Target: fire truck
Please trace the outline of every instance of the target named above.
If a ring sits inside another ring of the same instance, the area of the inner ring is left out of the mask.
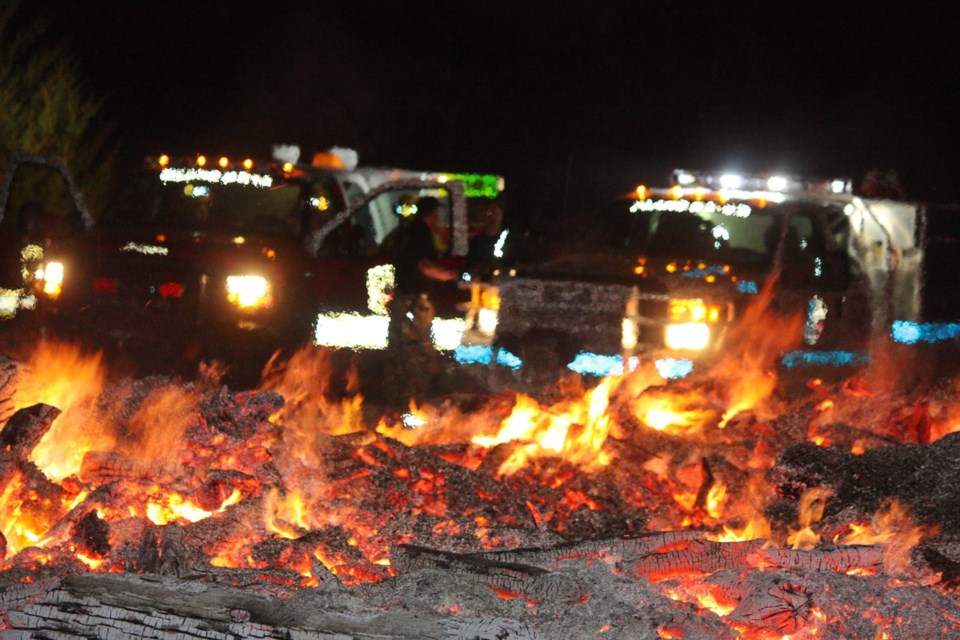
[[[519,261],[492,281],[474,284],[464,343],[456,354],[459,361],[500,364],[515,369],[545,361],[587,374],[604,375],[623,371],[643,360],[653,360],[664,377],[681,377],[721,354],[749,306],[770,286],[770,309],[803,317],[795,339],[796,347],[782,353],[781,364],[788,367],[865,364],[870,341],[878,336],[896,343],[923,344],[960,337],[960,310],[951,306],[956,257],[956,212],[906,200],[855,195],[850,179],[770,175],[744,175],[675,170],[666,188],[640,186],[595,215],[566,218],[520,251]]]
[[[501,176],[357,166],[353,153],[339,149],[316,154],[309,162],[300,162],[297,148],[282,147],[268,160],[197,155],[183,158],[161,155],[150,157],[97,224],[85,224],[72,242],[30,254],[17,287],[6,285],[7,316],[42,313],[59,334],[81,333],[84,340],[94,339],[106,347],[136,345],[150,358],[165,350],[187,359],[306,344],[355,349],[374,349],[386,346],[387,326],[386,304],[393,285],[394,237],[404,218],[415,212],[418,197],[438,196],[445,205],[437,246],[450,266],[461,263],[467,251],[470,202],[497,198],[505,184]],[[438,349],[453,349],[460,341],[464,292],[454,286],[438,299],[434,335]]]

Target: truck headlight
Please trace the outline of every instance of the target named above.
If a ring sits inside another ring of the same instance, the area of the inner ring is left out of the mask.
[[[621,347],[625,350],[632,350],[636,348],[639,342],[639,329],[636,321],[631,318],[622,318],[621,337]]]
[[[479,331],[486,335],[492,335],[495,333],[498,322],[498,314],[497,310],[481,308],[478,312],[477,317],[477,327]]]
[[[678,350],[701,350],[707,347],[710,341],[710,331],[708,325],[702,322],[691,322],[687,323],[669,324],[665,326],[664,340],[665,344],[669,349]]]
[[[485,341],[493,336],[497,328],[500,303],[498,286],[477,282],[470,282],[471,300],[467,307],[469,311],[467,318],[467,326],[475,331],[474,338],[480,337],[481,341]]]
[[[44,294],[52,298],[56,298],[61,294],[64,277],[64,267],[63,263],[56,261],[52,261],[40,266],[36,271],[34,276],[37,283],[41,285],[41,289]]]
[[[239,308],[250,310],[268,307],[272,305],[272,299],[271,286],[267,279],[261,276],[245,275],[235,275],[226,277],[226,291],[228,301]]]

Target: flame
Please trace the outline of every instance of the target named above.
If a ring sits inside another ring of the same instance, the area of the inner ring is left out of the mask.
[[[708,424],[714,420],[716,412],[707,399],[693,391],[672,391],[659,388],[645,390],[627,401],[632,416],[642,424],[652,429],[674,435],[690,437],[700,434]]]
[[[771,532],[769,522],[766,518],[758,517],[749,519],[745,525],[738,527],[732,523],[728,523],[723,525],[721,534],[708,535],[708,539],[719,542],[740,542],[768,538]]]
[[[205,511],[177,494],[170,494],[160,497],[155,497],[148,500],[145,506],[145,515],[153,524],[163,525],[180,520],[185,520],[189,522],[196,522],[210,516],[213,512]]]
[[[510,407],[499,404],[488,407],[486,411],[465,413],[454,407],[438,408],[427,403],[419,404],[411,398],[408,410],[395,422],[390,424],[385,417],[380,419],[375,429],[379,433],[399,441],[408,446],[436,445],[469,442],[474,435],[494,432],[499,428],[506,414],[512,411]],[[460,459],[460,463],[471,468],[476,468],[481,460],[475,460],[472,465],[468,459]]]
[[[705,507],[708,515],[713,518],[718,519],[724,515],[724,508],[727,497],[727,486],[721,481],[713,484],[710,488],[707,495]]]
[[[911,567],[911,552],[922,540],[936,533],[933,528],[916,525],[908,509],[895,500],[891,500],[883,505],[867,525],[851,524],[849,533],[841,536],[842,544],[855,544],[878,545],[884,549],[884,570],[891,575],[913,574],[915,570]]]
[[[754,474],[749,478],[747,486],[741,495],[730,495],[728,490],[724,492],[725,501],[721,512],[714,516],[717,521],[722,523],[719,533],[707,534],[708,539],[720,542],[739,542],[762,539],[769,539],[771,535],[771,524],[766,514],[766,497],[770,490],[762,474]]]
[[[289,432],[298,431],[309,437],[318,428],[331,436],[358,432],[364,430],[362,418],[363,396],[358,394],[349,395],[339,400],[332,399],[335,394],[333,355],[331,351],[312,347],[306,347],[296,352],[288,361],[281,361],[277,353],[265,367],[261,377],[260,389],[266,391],[276,391],[285,398],[285,405],[272,419],[276,424],[284,426]],[[356,382],[355,372],[351,369],[348,373],[345,391],[349,392],[355,388]]]
[[[95,558],[80,552],[75,554],[78,559],[89,567],[93,570],[97,570],[105,563],[104,559]]]
[[[301,494],[295,491],[286,496],[280,497],[278,489],[274,488],[267,494],[264,510],[264,524],[267,529],[287,539],[295,539],[310,528],[307,518],[309,508]]]
[[[590,469],[608,465],[612,457],[602,448],[608,437],[620,437],[620,430],[607,412],[610,400],[610,393],[620,379],[612,376],[603,379],[599,384],[584,395],[582,402],[562,401],[546,410],[529,396],[519,395],[513,410],[503,422],[499,431],[493,436],[476,436],[472,438],[472,443],[488,448],[511,442],[518,443],[510,457],[500,465],[498,473],[502,475],[510,475],[523,468],[529,459],[544,455],[561,456],[568,461]]]
[[[956,403],[943,405],[938,404],[934,407],[932,412],[937,418],[931,426],[930,433],[931,442],[936,441],[951,433],[960,431],[960,402],[954,402]],[[960,379],[953,381],[951,390],[954,397],[960,396]]]
[[[365,424],[353,370],[342,380],[335,379],[329,351],[305,349],[285,363],[273,362],[264,372],[262,389],[279,392],[288,400],[261,433],[237,439],[209,427],[199,414],[199,387],[156,387],[121,418],[104,409],[97,382],[79,394],[75,380],[53,400],[44,385],[18,387],[20,407],[40,401],[70,405],[54,426],[84,418],[83,427],[98,437],[82,442],[92,473],[61,477],[61,497],[54,505],[29,489],[28,477],[16,472],[0,490],[0,528],[12,557],[28,547],[46,544],[51,563],[56,560],[53,542],[94,571],[116,570],[122,564],[66,540],[52,540],[51,527],[91,496],[102,495],[96,481],[111,482],[111,504],[95,505],[100,518],[110,524],[141,518],[159,526],[197,522],[243,502],[217,525],[223,536],[203,549],[213,566],[271,569],[281,566],[296,572],[295,587],[316,587],[327,578],[321,564],[347,585],[380,580],[402,569],[391,565],[390,548],[425,535],[454,548],[469,544],[491,548],[517,546],[513,529],[528,525],[548,534],[566,534],[618,499],[651,515],[642,525],[651,531],[697,528],[712,542],[770,539],[771,525],[764,515],[770,491],[763,478],[785,446],[785,436],[763,420],[718,431],[738,411],[751,408],[757,414],[778,410],[768,391],[747,369],[761,369],[774,349],[768,345],[744,350],[754,356],[722,375],[750,378],[755,386],[715,376],[702,385],[656,383],[645,373],[606,378],[590,390],[567,388],[565,398],[547,406],[528,396],[505,393],[478,409],[410,403],[406,421],[384,417],[373,432]],[[908,573],[910,549],[931,532],[915,525],[903,508],[892,502],[868,524],[851,524],[834,543],[882,545],[888,573]],[[664,592],[694,607],[726,617],[737,607],[732,595],[702,582],[699,564],[658,582]],[[818,543],[827,491],[818,488],[803,494],[789,543],[796,548],[811,548]],[[851,402],[864,397],[856,387],[831,394],[820,384],[819,409],[811,419],[836,421]],[[498,468],[498,489],[479,482],[465,493],[480,506],[464,508],[461,470],[450,472],[452,462],[482,474]],[[97,380],[98,362],[73,352],[74,361],[60,353],[47,353],[56,362],[79,368],[75,378]],[[928,404],[905,413],[942,425],[951,425],[953,406]],[[541,484],[516,500],[517,513],[500,511],[492,505],[526,481]],[[99,459],[111,463],[116,455],[119,475],[105,479],[93,472]],[[814,621],[786,638],[815,637],[822,632]],[[129,463],[158,475],[125,477]],[[660,637],[684,637],[680,626],[660,628]],[[681,552],[688,542],[664,545],[657,553]],[[247,475],[261,463],[270,473],[255,479]],[[59,446],[75,446],[76,425]],[[876,446],[867,428],[858,447]],[[643,424],[626,435],[619,421],[632,419],[630,425]],[[36,563],[46,556],[31,550],[21,555]],[[407,447],[442,444],[428,451],[410,452]],[[743,637],[769,637],[752,627]],[[527,594],[502,591],[501,597],[527,598]],[[611,496],[593,489],[616,484]],[[547,458],[560,458],[571,465],[546,464]],[[617,455],[632,463],[611,466]],[[52,364],[38,360],[38,371],[50,369]],[[243,479],[221,480],[236,470]],[[751,569],[764,570],[753,556]]]
[[[645,403],[638,401],[634,402],[633,413],[642,423],[658,431],[665,431],[672,426],[671,433],[681,433],[697,429],[701,426],[694,412],[679,410],[675,409],[669,401],[662,400],[649,406],[644,407]]]
[[[790,531],[786,542],[794,549],[813,549],[820,540],[820,535],[814,531],[813,526],[821,521],[827,500],[832,494],[831,490],[821,487],[815,487],[804,492],[800,499],[798,519],[799,529]]]
[[[32,500],[30,494],[24,495],[26,488],[20,473],[16,472],[0,494],[0,511],[3,515],[0,519],[0,532],[6,541],[8,555],[12,556],[22,549],[39,543],[47,529],[53,524],[52,519],[56,512],[45,512],[31,507]]]
[[[101,353],[86,354],[77,346],[55,341],[41,340],[26,361],[25,371],[19,376],[12,403],[14,411],[43,402],[63,411],[31,454],[31,459],[51,480],[60,480],[79,471],[84,455],[91,450],[109,450],[113,445],[115,438],[109,427],[92,420],[90,415],[104,385],[105,373]]]
[[[177,521],[197,522],[218,513],[222,512],[228,507],[240,501],[242,493],[236,488],[227,499],[223,501],[219,508],[214,510],[207,510],[197,505],[192,501],[176,493],[166,493],[159,486],[155,486],[149,491],[150,495],[145,502],[144,509],[146,518],[157,525],[165,525]]]
[[[772,407],[765,407],[777,385],[776,364],[781,354],[796,346],[802,338],[803,317],[799,314],[784,316],[776,312],[772,305],[776,291],[777,278],[769,278],[727,337],[723,358],[707,373],[707,378],[723,390],[726,410],[718,427],[722,428],[739,412],[749,410],[759,410],[764,417],[771,417],[776,414]]]
[[[736,609],[737,603],[734,599],[728,596],[724,599],[724,594],[720,594],[713,592],[706,592],[695,596],[697,603],[701,608],[705,608],[722,617],[726,616]]]

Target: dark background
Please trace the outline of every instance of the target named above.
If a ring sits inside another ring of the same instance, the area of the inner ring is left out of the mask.
[[[636,1],[312,2],[147,2],[27,0],[22,10],[49,18],[48,36],[66,39],[91,90],[105,98],[104,117],[113,123],[123,156],[132,164],[147,154],[267,155],[273,143],[296,143],[307,153],[334,145],[356,148],[362,163],[435,170],[496,172],[506,176],[508,214],[543,219],[562,209],[587,210],[640,183],[663,184],[673,168],[784,172],[860,179],[869,168],[895,169],[909,197],[938,201],[957,201],[958,150],[957,41],[960,3],[948,2],[640,2]]]

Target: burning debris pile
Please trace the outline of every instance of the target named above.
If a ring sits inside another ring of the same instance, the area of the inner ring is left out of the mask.
[[[324,354],[300,352],[254,391],[232,392],[211,376],[189,383],[161,377],[105,382],[100,362],[64,345],[45,345],[26,364],[0,359],[0,637],[301,638],[532,638],[589,637],[686,638],[953,638],[960,634],[960,509],[953,488],[960,479],[960,397],[948,384],[896,395],[854,380],[830,385],[814,382],[795,398],[778,397],[767,384],[724,384],[715,377],[665,384],[647,370],[604,380],[588,391],[571,381],[541,400],[510,393],[415,406],[404,417],[370,417],[358,395],[333,399],[324,387]]]

